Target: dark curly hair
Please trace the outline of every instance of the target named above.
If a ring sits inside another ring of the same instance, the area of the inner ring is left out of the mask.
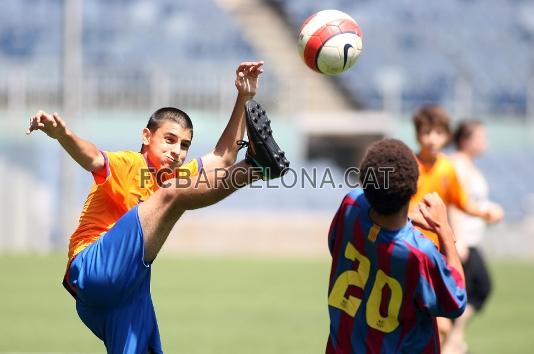
[[[372,144],[368,149],[360,165],[360,178],[365,196],[371,205],[379,214],[388,215],[396,213],[409,202],[411,198],[416,192],[419,173],[418,166],[414,154],[408,146],[399,140],[395,139],[384,139]],[[391,172],[387,174],[383,172],[386,167]]]

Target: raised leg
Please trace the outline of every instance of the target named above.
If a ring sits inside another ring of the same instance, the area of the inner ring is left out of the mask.
[[[202,173],[186,181],[182,180],[171,180],[166,182],[171,186],[167,188],[161,188],[149,198],[139,206],[138,213],[144,236],[144,259],[146,263],[153,262],[175,224],[185,211],[205,207],[217,203],[242,187],[261,177],[247,162],[242,161],[229,168]]]

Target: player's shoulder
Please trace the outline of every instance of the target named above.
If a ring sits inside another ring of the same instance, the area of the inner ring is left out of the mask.
[[[440,168],[447,169],[454,169],[454,165],[453,161],[451,157],[443,153],[440,153],[437,158],[437,160],[436,162]]]
[[[412,225],[408,229],[403,238],[404,241],[410,250],[410,252],[416,256],[421,262],[425,262],[429,259],[432,259],[436,253],[440,253],[433,241],[427,237],[419,230]]]
[[[130,150],[120,150],[116,151],[106,151],[107,154],[112,154],[116,156],[120,156],[130,158],[135,158],[142,157],[142,154],[138,152]]]
[[[447,156],[457,172],[460,171],[464,171],[469,170],[470,166],[471,165],[468,157],[464,153],[454,152]]]
[[[436,176],[440,176],[441,178],[445,177],[448,178],[452,178],[457,175],[456,174],[456,169],[452,160],[450,157],[443,153],[440,153],[437,158],[434,169]]]
[[[356,188],[347,193],[343,200],[343,203],[353,205],[359,207],[364,207],[369,205],[369,204],[366,198],[363,190],[360,186]]]
[[[365,213],[370,207],[369,203],[367,200],[361,187],[359,187],[352,190],[346,194],[341,203],[341,208],[342,208],[348,211],[349,209],[351,212]]]
[[[188,161],[181,166],[180,165],[180,169],[182,169],[193,170],[191,169],[199,170],[203,167],[201,158],[195,158]]]
[[[121,160],[119,161],[135,163],[136,162],[144,161],[144,157],[141,153],[129,150],[121,150],[119,151],[105,151],[105,155],[110,159]]]

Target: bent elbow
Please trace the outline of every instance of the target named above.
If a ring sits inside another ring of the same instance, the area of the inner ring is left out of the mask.
[[[446,316],[452,319],[458,318],[459,317],[464,313],[466,306],[464,303],[462,306],[457,309],[457,310],[450,313],[450,316]]]
[[[105,159],[101,153],[99,153],[99,154],[91,159],[85,168],[87,170],[90,172],[96,172],[100,170],[105,167],[106,163]]]

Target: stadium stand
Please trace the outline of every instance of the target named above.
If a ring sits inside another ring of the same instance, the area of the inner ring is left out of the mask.
[[[473,86],[475,111],[498,113],[524,113],[526,109],[526,89],[528,77],[534,70],[532,66],[532,47],[534,43],[534,8],[528,1],[496,0],[485,1],[469,0],[425,3],[425,7],[412,0],[397,1],[393,0],[368,1],[326,0],[319,3],[302,0],[268,0],[281,11],[296,29],[311,14],[322,9],[335,8],[351,14],[360,24],[364,32],[364,51],[356,69],[349,72],[341,78],[341,82],[362,100],[368,108],[381,108],[381,89],[378,76],[383,68],[395,68],[403,79],[403,110],[410,111],[422,102],[429,101],[447,103],[454,99],[454,89],[458,80],[464,78]]]
[[[474,95],[474,110],[495,113],[524,113],[526,109],[526,87],[529,74],[533,72],[531,50],[534,39],[534,11],[527,1],[497,1],[457,0],[416,6],[413,1],[361,1],[329,0],[316,3],[303,0],[268,0],[273,5],[280,9],[288,21],[296,30],[307,16],[316,11],[326,8],[339,8],[351,14],[361,23],[365,35],[364,51],[357,68],[342,76],[339,81],[368,108],[382,108],[382,89],[379,77],[384,68],[396,69],[402,79],[403,109],[408,112],[423,101],[451,102],[454,98],[454,88],[461,77],[472,84]],[[147,72],[155,67],[170,72],[179,72],[186,68],[210,67],[214,55],[223,66],[254,55],[252,47],[244,38],[243,32],[231,17],[212,0],[194,1],[108,1],[99,0],[84,2],[84,64],[87,70],[137,73],[138,79],[147,81]],[[62,1],[11,0],[3,2],[3,10],[0,14],[0,63],[23,63],[35,72],[59,70],[59,65],[52,65],[61,51],[61,19]],[[18,26],[21,16],[32,18],[26,26]],[[49,65],[41,65],[48,58]]]
[[[325,0],[318,2],[303,0],[265,0],[282,15],[295,32],[306,17],[320,9],[337,8],[352,14],[364,29],[364,51],[357,66],[335,80],[368,109],[382,109],[383,91],[381,76],[398,74],[402,81],[402,110],[406,118],[419,103],[432,101],[452,107],[458,79],[466,80],[473,88],[473,111],[482,118],[526,117],[528,75],[533,74],[534,8],[527,0],[454,0],[443,2],[427,2],[423,8],[413,0],[363,0],[356,2],[348,0]],[[103,146],[110,149],[123,139],[117,134],[134,110],[138,112],[129,132],[137,127],[154,105],[152,89],[158,73],[169,76],[170,102],[179,102],[202,118],[227,117],[217,112],[223,102],[228,110],[235,92],[229,76],[213,83],[210,75],[223,67],[232,68],[244,58],[257,58],[258,54],[233,16],[220,8],[216,0],[92,0],[83,2],[83,58],[85,75],[95,80],[98,113],[114,122],[113,137],[102,137]],[[63,0],[3,0],[0,15],[0,111],[4,112],[9,101],[10,79],[19,68],[26,72],[27,102],[45,103],[52,109],[61,109],[61,68]],[[505,207],[509,221],[519,220],[532,210],[534,170],[534,155],[516,146],[505,151],[492,150],[479,162],[489,181],[494,199]],[[335,209],[346,188],[332,188],[328,183],[322,188],[313,188],[307,182],[304,188],[274,188],[267,193],[258,193],[252,189],[242,190],[213,209],[236,208],[247,210],[257,208],[330,212]],[[0,141],[2,168],[6,170],[14,165],[25,166],[17,171],[20,180],[33,181],[29,176],[36,177],[50,196],[52,209],[59,209],[58,171],[62,155],[59,150],[43,143],[30,146],[7,128],[8,137]],[[326,161],[309,161],[294,147],[287,151],[295,156],[292,167],[323,171],[329,165],[332,169],[332,180],[343,182],[343,172]],[[278,89],[267,71],[261,93],[265,106],[277,103],[271,94]],[[91,178],[77,169],[75,174],[77,210]],[[280,126],[284,144],[293,143],[301,132],[289,124]],[[43,170],[32,171],[27,160],[38,161]],[[208,80],[200,83],[195,81],[197,72],[205,73]],[[80,126],[91,132],[98,131],[95,127],[81,121]],[[118,107],[123,110],[108,116],[102,113]],[[8,125],[8,114],[0,115],[0,123]],[[405,121],[398,124],[403,131],[412,130]],[[290,121],[294,115],[282,115],[280,120]],[[208,132],[210,140],[216,137],[216,132]],[[11,192],[5,187],[0,194]],[[523,146],[533,146],[529,140]]]

